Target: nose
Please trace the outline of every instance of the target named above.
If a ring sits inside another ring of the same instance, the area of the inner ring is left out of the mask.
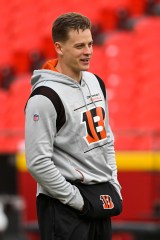
[[[84,48],[84,52],[82,52],[86,55],[92,55],[93,50],[92,46],[87,46]]]

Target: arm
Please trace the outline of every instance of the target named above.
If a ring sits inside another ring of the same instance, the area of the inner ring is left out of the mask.
[[[119,194],[122,199],[122,197],[120,191],[121,191],[121,187],[118,181],[117,176],[117,167],[115,155],[114,144],[114,137],[111,129],[109,125],[109,119],[107,119],[108,123],[107,136],[108,142],[107,147],[108,145],[107,152],[107,159],[111,168],[112,168],[113,173],[112,174],[112,179],[110,181],[114,186]],[[104,82],[99,76],[95,75],[99,83],[104,97],[106,109],[106,114],[108,117],[108,103],[106,89]]]
[[[110,181],[115,188],[119,194],[122,199],[121,192],[121,187],[118,181],[117,174],[117,167],[115,154],[114,145],[114,137],[110,127],[109,125],[107,136],[108,134],[107,155],[107,159],[112,170],[112,179]]]
[[[108,141],[107,148],[107,159],[112,170],[112,179],[110,181],[115,188],[119,194],[122,199],[121,192],[121,187],[118,180],[117,175],[117,166],[115,153],[114,142],[114,137],[111,129],[109,123],[109,113],[108,115],[108,122],[107,137],[108,135],[107,140]],[[108,114],[108,106],[107,93],[106,95],[106,102],[105,100],[106,107],[106,111]]]
[[[30,173],[33,177],[49,194],[51,196],[60,200],[63,204],[67,204],[74,208],[78,210],[82,209],[83,204],[83,200],[78,188],[70,184],[61,174],[55,165],[53,161],[54,157],[54,139],[56,135],[56,122],[57,114],[55,109],[53,105],[49,99],[41,95],[37,95],[29,99],[26,110],[25,134],[25,138],[26,160],[28,169]],[[34,114],[38,114],[38,119],[34,120]]]

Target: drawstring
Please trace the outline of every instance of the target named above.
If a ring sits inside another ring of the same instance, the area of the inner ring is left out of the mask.
[[[88,107],[86,100],[84,96],[83,91],[80,85],[81,84],[76,83],[76,84],[80,90],[82,94],[84,102],[85,102],[85,106],[87,110],[89,110]],[[83,78],[83,80],[86,85],[90,96],[91,96],[91,100],[94,106],[96,107],[96,105],[92,98],[91,92],[89,87],[85,80]]]
[[[83,97],[83,101],[84,99],[86,109],[89,110],[87,104],[86,100],[83,93],[82,89],[79,83],[76,82],[76,84],[80,90]]]
[[[91,97],[91,100],[93,104],[95,107],[96,108],[97,107],[94,101],[93,100],[91,92],[89,87],[85,80],[83,80],[85,83],[88,89],[89,93]]]

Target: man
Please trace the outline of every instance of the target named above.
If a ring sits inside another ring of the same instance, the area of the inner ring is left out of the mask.
[[[106,94],[103,81],[98,77],[88,71],[93,50],[92,48],[93,42],[91,32],[91,24],[87,17],[77,13],[67,13],[58,17],[53,24],[52,33],[55,49],[59,58],[46,62],[41,70],[35,70],[31,80],[32,86],[32,93],[26,106],[26,125],[25,129],[26,139],[26,158],[28,168],[31,174],[38,183],[37,192],[37,211],[41,240],[104,240],[111,240],[111,216],[118,215],[121,211],[121,197],[120,190],[121,188],[117,179],[117,170],[113,142],[113,136],[108,123],[108,117],[107,104],[105,100]]]

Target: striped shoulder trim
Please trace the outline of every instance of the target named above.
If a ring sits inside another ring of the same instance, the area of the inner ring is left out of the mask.
[[[94,74],[96,77],[98,81],[102,91],[105,99],[106,99],[106,90],[104,82],[100,77],[95,74]]]
[[[66,118],[64,106],[62,102],[62,101],[59,96],[54,90],[49,87],[43,86],[39,86],[41,87],[37,87],[31,94],[28,100],[32,97],[36,95],[42,95],[48,98],[52,103],[56,110],[57,114],[57,119],[56,121],[57,133],[65,123],[66,122]],[[27,102],[25,107],[26,109],[27,104]]]

